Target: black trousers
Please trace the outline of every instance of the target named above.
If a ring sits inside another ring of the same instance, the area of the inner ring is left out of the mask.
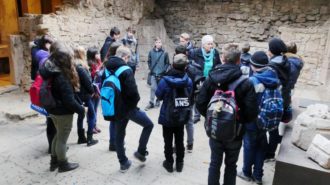
[[[163,134],[165,146],[164,149],[165,149],[164,152],[166,161],[173,164],[174,163],[173,152],[173,144],[172,146],[173,141],[173,137],[174,135],[176,150],[176,154],[177,158],[176,159],[176,163],[178,163],[183,162],[184,156],[184,150],[185,152],[184,145],[184,125],[177,127],[169,127],[163,126]]]

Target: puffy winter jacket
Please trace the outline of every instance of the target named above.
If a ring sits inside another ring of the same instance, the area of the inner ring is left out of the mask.
[[[119,77],[120,82],[121,86],[121,93],[125,107],[125,114],[130,111],[137,107],[137,105],[140,99],[140,96],[137,87],[133,72],[132,70],[124,70]],[[111,72],[115,72],[118,68],[122,66],[127,65],[121,58],[113,56],[113,57],[108,58],[110,59],[105,63],[105,67]],[[103,72],[102,81],[106,78],[105,77]]]
[[[304,63],[301,57],[295,54],[289,53],[284,54],[286,55],[290,64],[290,72],[289,83],[290,89],[294,89],[296,83],[300,75],[300,73],[304,65]]]
[[[44,80],[50,79],[52,80],[51,84],[51,88],[52,94],[56,102],[56,107],[52,109],[48,110],[47,109],[48,113],[56,115],[65,115],[70,114],[77,113],[81,115],[85,114],[84,106],[80,105],[75,96],[74,90],[69,79],[67,79],[65,75],[63,73],[54,63],[49,60],[46,60],[45,64],[39,69],[40,74]]]
[[[77,65],[76,68],[79,77],[80,83],[80,91],[77,93],[79,98],[84,102],[88,100],[94,92],[93,84],[92,83],[92,79],[89,71],[81,65]]]
[[[270,59],[270,61],[269,66],[275,70],[280,80],[282,85],[282,89],[281,89],[283,100],[284,108],[286,108],[290,106],[291,102],[291,95],[290,80],[290,76],[291,66],[286,56],[278,55],[280,56],[275,56]]]
[[[163,103],[160,112],[159,118],[158,120],[159,124],[161,124],[165,126],[169,126],[171,124],[166,122],[166,117],[165,119],[166,113],[166,108],[170,97],[172,92],[172,88],[170,87],[177,87],[182,88],[187,87],[189,95],[190,94],[191,94],[193,89],[191,80],[185,72],[179,71],[175,69],[170,69],[167,73],[160,81],[157,88],[156,93],[155,93],[158,99],[159,100],[163,100]]]

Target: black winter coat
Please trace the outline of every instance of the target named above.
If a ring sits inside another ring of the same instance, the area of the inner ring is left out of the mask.
[[[217,65],[210,73],[208,78],[204,82],[196,101],[196,106],[199,112],[205,117],[207,112],[208,104],[217,89],[228,90],[228,85],[238,79],[242,74],[239,66],[232,64],[225,64],[221,65]],[[234,90],[237,104],[239,108],[239,113],[238,111],[239,118],[238,122],[243,124],[248,123],[254,121],[257,117],[258,112],[258,108],[255,90],[253,85],[247,78]],[[243,129],[238,138],[236,139],[241,139],[244,132]]]
[[[204,65],[205,61],[203,56],[202,49],[200,48],[195,48],[189,52],[189,58],[191,58],[193,60],[202,67],[202,72],[204,69]],[[213,67],[213,69],[216,65],[221,64],[220,56],[218,51],[217,49],[213,49],[215,50],[214,52]]]
[[[281,56],[275,56],[270,59],[269,66],[274,69],[277,73],[282,85],[281,94],[282,92],[283,102],[283,106],[285,109],[291,105],[291,96],[290,77],[291,67],[289,62],[286,56],[279,55]]]
[[[47,109],[48,113],[56,115],[66,115],[70,114],[77,113],[84,116],[85,112],[84,107],[78,103],[77,99],[75,97],[73,86],[72,86],[70,81],[65,76],[62,71],[49,60],[47,60],[43,66],[39,69],[40,75],[41,75],[43,79],[52,79],[51,86],[51,88],[52,94],[56,102],[56,107],[52,109],[48,110]]]
[[[87,101],[91,96],[94,92],[93,84],[92,83],[92,79],[89,71],[81,65],[77,65],[76,68],[79,77],[80,83],[80,92],[77,93],[79,98],[83,101]]]
[[[136,108],[138,103],[140,99],[140,97],[136,83],[133,72],[132,70],[124,70],[119,77],[120,82],[121,86],[121,93],[125,107],[125,114],[130,111]],[[121,58],[113,56],[112,58],[111,56],[107,62],[105,62],[105,67],[111,72],[115,72],[118,68],[122,66],[127,65]],[[102,80],[103,82],[105,78],[104,74],[103,73]]]

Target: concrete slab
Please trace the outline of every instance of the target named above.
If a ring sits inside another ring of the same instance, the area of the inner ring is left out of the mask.
[[[313,184],[322,185],[328,185],[330,181],[330,174],[329,176],[330,170],[322,168],[308,158],[306,152],[298,148],[291,143],[291,138],[292,129],[288,128],[285,136],[283,137],[282,142],[276,163],[273,185],[309,185]]]

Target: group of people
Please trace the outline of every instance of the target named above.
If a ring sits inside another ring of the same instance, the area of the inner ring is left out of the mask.
[[[225,164],[224,185],[236,185],[236,176],[248,181],[252,181],[262,185],[263,167],[264,162],[274,160],[276,149],[281,140],[277,127],[271,130],[261,128],[257,121],[262,118],[261,110],[265,93],[269,89],[278,91],[278,102],[283,102],[281,118],[277,121],[287,123],[292,119],[291,94],[303,66],[303,59],[297,55],[297,47],[295,43],[286,44],[279,38],[270,39],[268,52],[258,51],[251,55],[249,44],[244,44],[241,50],[237,44],[227,44],[222,47],[221,56],[215,46],[212,35],[204,35],[201,40],[201,47],[195,47],[188,33],[182,33],[172,61],[162,46],[161,38],[156,38],[154,45],[148,55],[148,83],[150,87],[150,100],[144,111],[161,106],[158,123],[162,125],[163,131],[165,159],[162,166],[170,173],[174,171],[174,161],[176,171],[181,172],[184,166],[185,148],[189,152],[193,152],[194,134],[194,124],[199,122],[201,115],[205,117],[205,126],[211,122],[216,125],[218,120],[210,119],[215,113],[210,111],[210,102],[219,91],[224,92],[233,91],[237,113],[234,118],[235,128],[235,135],[229,140],[220,140],[210,135],[209,144],[211,151],[211,160],[209,168],[208,185],[220,185],[220,169],[224,157]],[[32,48],[32,79],[39,75],[45,80],[50,80],[51,86],[51,93],[56,101],[56,106],[47,110],[47,134],[49,142],[49,151],[51,155],[50,170],[63,172],[72,170],[80,166],[76,163],[69,163],[66,156],[67,147],[66,143],[72,128],[73,114],[77,112],[78,144],[87,143],[88,147],[98,143],[92,136],[100,132],[96,125],[97,109],[100,101],[108,101],[101,93],[109,76],[114,75],[119,81],[118,91],[114,108],[114,117],[109,124],[109,151],[116,151],[120,166],[120,171],[125,172],[129,169],[132,163],[126,155],[124,146],[125,142],[126,128],[129,120],[141,125],[143,128],[134,157],[142,162],[146,161],[148,154],[147,145],[154,125],[145,112],[137,107],[140,97],[134,75],[139,62],[138,42],[134,35],[135,31],[132,27],[128,28],[124,37],[120,39],[120,30],[113,26],[99,53],[97,48],[93,47],[86,50],[80,46],[72,48],[58,41],[53,41],[47,34],[35,42],[36,46]],[[237,173],[237,163],[242,142],[244,155],[243,166],[242,170]],[[83,125],[83,121],[86,114],[88,124],[87,139]],[[184,128],[187,132],[187,146],[184,146]]]

